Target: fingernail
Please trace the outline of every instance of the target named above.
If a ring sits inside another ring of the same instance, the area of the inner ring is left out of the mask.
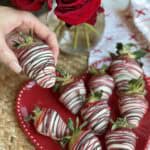
[[[16,62],[14,61],[9,64],[11,65],[9,65],[11,69],[17,73],[20,73],[22,70],[21,66]]]

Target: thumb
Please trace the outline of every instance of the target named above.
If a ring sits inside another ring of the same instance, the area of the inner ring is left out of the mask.
[[[17,58],[13,52],[8,46],[6,42],[4,37],[0,36],[0,40],[1,38],[0,43],[0,61],[7,65],[11,69],[17,73],[20,73],[22,69],[18,62]]]

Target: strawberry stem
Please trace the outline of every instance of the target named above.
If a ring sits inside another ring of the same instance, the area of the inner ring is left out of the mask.
[[[92,103],[93,102],[100,101],[103,93],[103,91],[99,92],[95,92],[91,91],[91,93],[88,99],[89,100],[87,101]]]
[[[92,66],[90,67],[89,68],[89,73],[93,75],[102,75],[106,74],[106,72],[108,68],[108,67],[105,63],[100,69],[96,69],[98,68]]]
[[[74,124],[71,118],[69,118],[68,123],[67,125],[69,129],[73,132],[75,129]]]
[[[60,140],[60,146],[61,144],[62,148],[65,148],[66,144],[68,144],[69,140],[70,142],[71,136],[66,136]]]
[[[88,122],[89,121],[86,121],[80,125],[79,128],[81,130],[85,127],[87,126]]]
[[[122,128],[127,128],[132,129],[133,127],[133,125],[129,124],[126,118],[116,118],[118,119],[114,122],[115,121],[111,121],[112,123],[113,124],[111,129],[114,130]]]
[[[133,79],[129,81],[128,88],[125,92],[129,94],[137,94],[135,93],[141,94],[145,94],[145,83],[143,79],[141,78],[137,79]]]
[[[29,122],[34,119],[33,116],[34,115],[29,115],[25,117],[24,120],[25,122]]]
[[[141,49],[142,50],[138,50],[133,52],[132,53],[131,48],[135,47],[133,48],[137,48],[135,44],[131,43],[125,44],[124,45],[121,43],[117,43],[116,47],[117,49],[117,54],[120,55],[126,55],[130,57],[130,58],[139,59],[145,56],[146,52],[145,51]]]
[[[79,127],[79,119],[77,116],[76,121],[75,125],[70,117],[69,119],[68,122],[68,128],[71,130],[72,134],[71,136],[65,136],[60,142],[60,143],[62,146],[63,147],[67,146],[65,145],[69,143],[74,143],[77,138],[78,140],[78,137],[82,131],[82,130],[87,124],[87,122],[85,122],[81,125]]]
[[[22,32],[19,32],[19,37],[20,35],[21,40],[18,39],[18,41],[14,41],[14,47],[16,47],[18,49],[27,47],[33,45],[34,41],[35,42],[33,37],[33,33],[30,29],[29,34],[26,34]]]
[[[35,107],[35,109],[31,112],[33,113],[23,119],[27,122],[28,122],[32,120],[34,121],[40,116],[42,111],[41,110],[39,107]]]
[[[57,68],[58,73],[59,72],[61,76],[60,77],[56,77],[56,79],[60,86],[64,86],[74,81],[73,77],[72,76],[72,75],[67,72],[64,71],[59,68]]]

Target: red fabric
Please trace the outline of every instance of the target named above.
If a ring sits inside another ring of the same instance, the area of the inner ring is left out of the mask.
[[[36,11],[40,9],[41,9],[42,6],[46,0],[11,0],[11,3],[16,7],[19,9],[30,11]],[[50,1],[49,4],[50,6]]]
[[[101,11],[104,9],[100,8],[101,2],[101,0],[56,0],[57,2],[57,6],[55,10],[55,13],[58,18],[64,21],[68,24],[72,25],[76,25],[87,22],[87,23],[94,24],[96,20],[97,12]]]

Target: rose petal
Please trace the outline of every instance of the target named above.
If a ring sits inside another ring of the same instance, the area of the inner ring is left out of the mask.
[[[30,11],[36,11],[40,9],[41,9],[42,6],[44,2],[44,0],[11,0],[11,3],[16,7],[19,9]]]
[[[57,6],[55,10],[55,13],[58,18],[64,21],[69,24],[74,25],[80,24],[82,23],[89,22],[90,18],[95,14],[97,14],[97,12],[99,9],[101,2],[101,0],[71,0],[73,1],[65,0],[57,0]]]

